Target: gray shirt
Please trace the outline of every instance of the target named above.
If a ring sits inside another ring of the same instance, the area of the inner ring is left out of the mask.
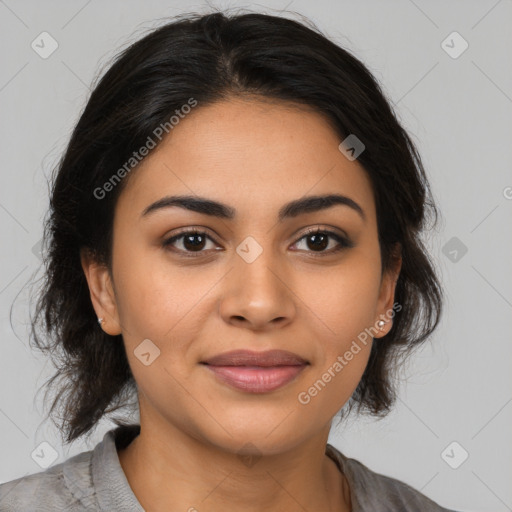
[[[0,512],[82,512],[86,511],[123,512],[145,512],[130,487],[119,461],[117,450],[127,446],[140,432],[140,425],[118,426],[107,432],[94,449],[74,456],[41,472],[32,474],[0,485]],[[352,512],[454,512],[438,505],[415,489],[400,481],[374,472],[358,461],[345,456],[331,445],[327,444],[326,453],[337,465],[346,477],[350,488],[352,508]]]

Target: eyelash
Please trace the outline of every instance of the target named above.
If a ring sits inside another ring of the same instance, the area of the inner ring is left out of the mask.
[[[332,238],[340,244],[337,248],[326,251],[314,252],[316,251],[307,251],[312,253],[313,257],[321,257],[330,255],[339,252],[339,251],[353,247],[355,245],[349,239],[345,238],[334,232],[326,229],[316,228],[312,228],[305,233],[294,243],[296,244],[305,238],[314,234],[325,234]],[[164,248],[168,248],[172,251],[180,253],[181,256],[195,258],[202,256],[207,251],[189,251],[177,250],[171,247],[173,243],[187,235],[199,235],[204,236],[213,242],[216,243],[206,232],[194,229],[182,231],[163,242]]]

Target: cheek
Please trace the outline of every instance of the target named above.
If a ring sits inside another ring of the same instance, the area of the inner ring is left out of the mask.
[[[212,287],[223,275],[207,275],[199,271],[192,275],[189,269],[181,268],[166,261],[164,256],[150,258],[147,254],[133,252],[118,263],[115,276],[119,315],[121,320],[125,347],[132,372],[138,385],[148,398],[161,396],[164,400],[172,394],[175,401],[181,398],[181,388],[177,381],[187,383],[197,361],[197,349],[193,341],[205,336],[203,332],[205,320],[212,314]]]
[[[129,336],[132,334],[164,341],[175,331],[184,327],[183,319],[200,307],[201,299],[207,294],[211,284],[209,279],[200,279],[198,270],[196,278],[189,270],[173,264],[162,249],[146,246],[146,248],[127,251],[117,259],[115,268],[116,298],[119,314],[123,327]]]
[[[348,400],[356,388],[366,368],[372,345],[372,332],[367,330],[375,323],[375,311],[378,295],[378,288],[380,281],[379,262],[355,253],[353,258],[347,258],[343,264],[325,273],[318,273],[315,279],[303,275],[298,296],[306,298],[305,302],[307,314],[310,319],[309,334],[315,338],[315,360],[310,377],[306,379],[297,400],[305,407],[304,413],[308,415],[334,415]]]
[[[379,261],[355,251],[340,264],[329,269],[314,274],[302,272],[297,279],[297,295],[304,301],[308,314],[325,334],[326,338],[332,341],[332,348],[338,351],[342,350],[345,343],[358,336],[362,331],[375,323],[380,281],[380,273]]]
[[[347,349],[351,354],[349,361],[346,357],[347,351],[328,359],[324,366],[317,366],[308,379],[304,379],[304,384],[298,391],[296,399],[300,414],[304,422],[317,422],[322,418],[326,422],[333,418],[347,402],[353,394],[359,383],[366,367],[371,347],[370,342],[366,345],[360,344],[359,348]]]
[[[348,331],[344,334],[324,340],[322,352],[313,366],[308,378],[304,380],[303,385],[297,395],[297,401],[302,409],[305,416],[313,419],[323,417],[327,419],[333,417],[347,402],[357,387],[366,368],[371,350],[372,340],[371,336],[367,336],[363,341],[356,336],[351,336]]]

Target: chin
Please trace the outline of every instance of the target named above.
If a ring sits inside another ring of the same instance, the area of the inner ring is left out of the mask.
[[[316,429],[306,430],[303,425],[298,425],[290,421],[293,414],[287,419],[285,414],[277,417],[268,417],[262,420],[261,416],[254,415],[255,420],[248,420],[247,417],[240,421],[235,426],[224,423],[225,429],[216,429],[215,433],[208,436],[210,443],[227,452],[250,456],[276,455],[292,449],[308,438],[308,431],[312,437]]]

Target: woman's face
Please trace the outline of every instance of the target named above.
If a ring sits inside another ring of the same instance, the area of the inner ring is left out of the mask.
[[[147,156],[130,177],[115,209],[113,251],[113,289],[109,284],[107,272],[96,269],[101,292],[91,294],[97,314],[105,319],[103,328],[112,335],[122,333],[131,370],[138,386],[143,428],[175,429],[233,453],[250,441],[264,455],[284,451],[329,428],[332,418],[353,394],[368,361],[372,339],[362,335],[366,329],[375,328],[380,317],[387,319],[393,302],[396,273],[382,277],[375,208],[370,181],[357,160],[349,161],[338,148],[341,140],[320,114],[268,102],[235,99],[204,107],[199,106],[177,124],[167,138]],[[264,351],[288,350],[307,364],[265,368],[204,365],[215,356],[234,350]],[[166,197],[187,195],[225,205],[194,211],[177,205],[144,210]],[[284,208],[290,203],[333,194],[347,197],[361,208],[339,203],[328,207]],[[192,229],[202,234],[178,238],[166,245],[166,240]],[[388,319],[380,334],[385,335],[392,326]],[[321,231],[318,235],[307,235],[311,229]],[[226,208],[232,215],[221,216]]]

